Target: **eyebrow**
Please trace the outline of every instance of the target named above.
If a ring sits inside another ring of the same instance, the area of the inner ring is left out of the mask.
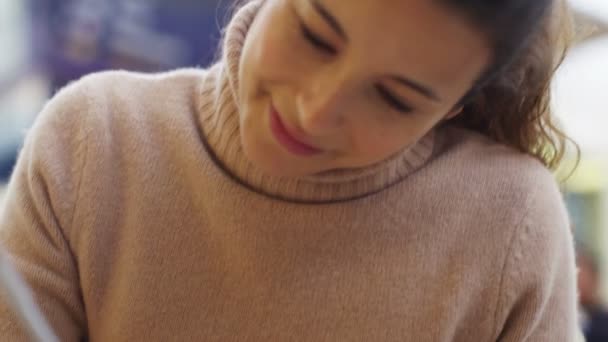
[[[330,27],[342,38],[345,40],[349,40],[345,32],[340,24],[336,18],[321,4],[319,0],[311,1],[313,6],[317,11],[325,20]]]
[[[413,80],[406,78],[397,76],[393,76],[391,79],[400,83],[410,88],[435,101],[440,102],[441,100],[437,94],[430,88],[419,83]]]
[[[313,6],[316,10],[332,29],[340,36],[345,40],[348,41],[348,37],[342,27],[338,21],[327,9],[327,8],[320,3],[320,0],[312,0],[311,2]],[[410,88],[435,101],[440,102],[441,100],[437,95],[432,89],[417,82],[413,80],[403,77],[398,76],[394,76],[390,78]]]

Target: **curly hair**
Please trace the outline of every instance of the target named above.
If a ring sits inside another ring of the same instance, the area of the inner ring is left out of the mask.
[[[463,0],[442,0],[462,9],[462,3],[469,3],[468,13],[474,12],[478,25],[488,33],[490,40],[494,42],[494,62],[473,88],[462,100],[463,112],[451,122],[478,132],[536,158],[550,169],[556,169],[564,157],[569,142],[573,144],[579,154],[578,146],[560,128],[551,110],[551,84],[555,72],[563,60],[573,36],[573,21],[566,3],[559,0],[519,0],[487,1]],[[471,3],[480,3],[475,6]]]

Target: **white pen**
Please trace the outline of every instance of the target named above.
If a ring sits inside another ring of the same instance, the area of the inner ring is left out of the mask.
[[[59,340],[53,332],[34,300],[29,288],[21,276],[12,265],[4,252],[0,250],[0,284],[7,300],[17,314],[22,324],[29,334],[32,341],[49,342],[59,342]]]

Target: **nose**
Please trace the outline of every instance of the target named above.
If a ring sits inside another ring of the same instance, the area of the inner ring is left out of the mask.
[[[329,134],[342,126],[345,121],[344,111],[348,90],[345,82],[341,82],[336,78],[320,77],[310,81],[309,86],[298,96],[297,105],[300,126],[306,132],[311,135],[320,136]]]

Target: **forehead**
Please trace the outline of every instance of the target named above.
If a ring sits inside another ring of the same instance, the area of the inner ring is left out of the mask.
[[[412,77],[419,76],[432,83],[442,83],[462,78],[466,75],[474,74],[473,79],[483,70],[490,59],[490,50],[481,32],[468,22],[461,13],[430,0],[359,0],[355,1],[333,0],[318,0],[339,22],[349,38],[349,47],[358,60],[365,61],[368,68],[381,70],[392,69],[407,71]],[[316,0],[297,0],[307,2]]]

